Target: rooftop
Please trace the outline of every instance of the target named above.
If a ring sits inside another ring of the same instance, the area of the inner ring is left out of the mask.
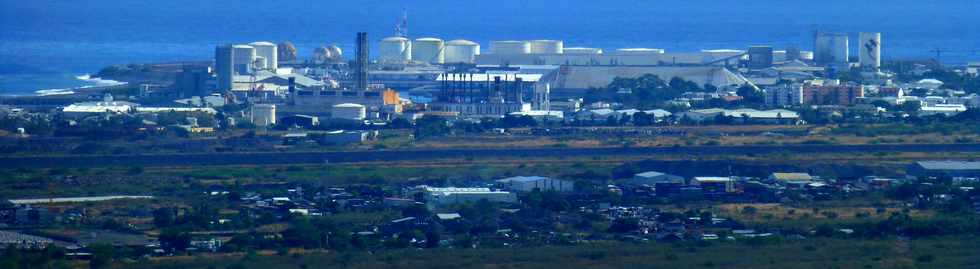
[[[980,162],[953,161],[920,161],[916,163],[923,168],[929,170],[980,170]]]
[[[498,180],[496,181],[499,182],[503,183],[516,182],[531,182],[548,179],[547,177],[537,176],[514,176],[516,177],[511,177]]]
[[[771,177],[772,179],[782,181],[809,181],[814,180],[812,176],[806,173],[773,173]]]

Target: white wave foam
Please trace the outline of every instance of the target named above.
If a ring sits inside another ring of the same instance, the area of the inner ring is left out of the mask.
[[[84,74],[75,77],[76,79],[95,84],[90,86],[97,87],[112,86],[125,85],[129,83],[123,82],[112,80],[106,79],[102,79],[98,77],[93,77],[89,74]]]
[[[39,96],[48,96],[59,95],[74,94],[75,92],[71,89],[48,89],[44,90],[38,90],[34,92]]]

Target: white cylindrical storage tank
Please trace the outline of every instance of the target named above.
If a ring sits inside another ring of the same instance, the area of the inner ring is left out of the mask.
[[[366,107],[362,105],[358,104],[350,103],[344,103],[332,106],[332,118],[336,119],[355,120],[364,120],[366,117]]]
[[[616,54],[625,55],[647,55],[662,54],[665,52],[664,49],[648,48],[620,48],[615,51]]]
[[[275,71],[278,67],[278,52],[277,45],[270,42],[261,41],[259,42],[255,42],[248,44],[253,47],[254,47],[256,51],[256,55],[260,57],[265,58],[265,63],[262,67],[267,70]]]
[[[444,41],[437,38],[419,38],[414,41],[413,47],[411,52],[412,60],[434,64],[439,64],[444,63]]]
[[[389,38],[382,39],[379,45],[380,60],[383,62],[409,62],[412,58],[412,44],[409,39],[402,37],[387,37]]]
[[[563,54],[564,48],[563,41],[559,40],[534,40],[528,42],[530,46],[530,54]]]
[[[276,106],[272,104],[254,104],[251,109],[251,122],[257,126],[267,126],[276,124]]]
[[[467,40],[453,40],[446,43],[445,52],[445,63],[474,63],[476,56],[480,54],[480,44]]]
[[[603,50],[599,48],[576,47],[565,47],[567,48],[563,48],[563,54],[581,55],[585,55],[602,54]]]
[[[494,41],[490,43],[492,54],[506,55],[523,54],[530,54],[531,50],[530,43],[523,41]]]
[[[232,49],[233,59],[233,70],[236,75],[247,75],[252,73],[252,66],[257,56],[255,48],[251,46],[245,45],[234,45]]]

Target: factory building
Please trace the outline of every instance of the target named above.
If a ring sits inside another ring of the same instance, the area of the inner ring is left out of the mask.
[[[481,54],[476,57],[476,65],[498,65],[502,66],[515,65],[603,65],[626,66],[677,65],[723,65],[735,63],[744,58],[745,51],[739,50],[706,50],[699,52],[665,53],[663,49],[647,48],[632,48],[618,49],[610,53],[603,53],[601,49],[591,48],[573,48],[563,49],[563,53],[553,54],[539,54],[531,53],[530,43],[521,41],[498,41],[494,43],[499,48],[488,54]],[[526,44],[526,51],[524,47],[517,44]],[[499,54],[495,51],[504,51]]]
[[[658,184],[667,183],[684,184],[684,178],[679,176],[664,173],[655,171],[649,171],[647,172],[640,173],[633,175],[635,176],[631,179],[626,180],[622,183],[629,185],[641,186],[642,185],[655,186]]]
[[[763,69],[768,68],[773,66],[774,58],[774,49],[770,46],[753,46],[748,49],[749,62],[748,63],[748,68],[753,69]],[[783,53],[785,59],[785,50]]]
[[[445,49],[443,40],[436,38],[419,38],[414,41],[411,53],[412,55],[412,60],[432,64],[441,64],[445,62]]]
[[[492,73],[446,73],[437,78],[440,85],[436,99],[432,104],[434,111],[456,112],[462,115],[485,116],[503,116],[515,112],[527,112],[533,109],[541,109],[548,106],[548,94],[549,86],[538,83],[542,75],[532,74]]]
[[[412,60],[412,45],[411,40],[403,37],[387,37],[389,38],[382,39],[379,45],[379,53],[380,55],[379,60],[384,63],[406,63]]]
[[[734,181],[731,177],[696,177],[692,180],[692,184],[700,186],[705,193],[730,193],[735,192]]]
[[[764,89],[765,103],[767,107],[795,107],[803,104],[803,84],[785,84],[782,85],[771,87]]]
[[[501,179],[495,181],[509,190],[517,192],[531,192],[535,191],[546,192],[550,191],[557,192],[570,192],[574,191],[574,182],[565,180],[553,179],[548,177],[534,176],[518,176]]]
[[[909,175],[915,177],[922,179],[933,177],[938,178],[969,177],[980,178],[980,162],[954,161],[919,161],[910,165],[907,169]]]
[[[250,118],[251,122],[257,126],[263,127],[277,124],[276,123],[276,105],[272,104],[254,104],[251,108]]]
[[[514,193],[502,191],[495,191],[488,188],[458,188],[454,187],[440,188],[424,186],[420,189],[423,198],[431,209],[455,204],[472,203],[482,200],[486,200],[491,202],[510,203],[517,203],[517,197]]]
[[[398,105],[400,100],[398,92],[391,90],[373,90],[361,91],[345,90],[333,88],[316,87],[305,89],[297,89],[295,94],[291,95],[289,102],[294,106],[291,108],[302,112],[315,114],[323,112],[324,108],[332,108],[333,105],[347,103],[360,104],[373,111],[383,108],[381,107]]]
[[[475,64],[476,56],[480,54],[480,45],[472,41],[464,40],[453,40],[446,43],[445,50],[445,63],[450,64],[464,63],[465,64]]]
[[[540,79],[539,84],[550,84],[551,99],[562,98],[577,98],[583,96],[589,89],[607,87],[616,77],[629,78],[637,78],[646,74],[656,75],[666,81],[674,77],[678,77],[695,83],[699,85],[710,85],[720,88],[735,88],[750,82],[744,77],[730,71],[726,68],[721,66],[563,66],[545,75]]]
[[[836,64],[847,63],[849,59],[849,52],[848,35],[845,33],[839,33],[817,32],[815,38],[815,43],[814,60],[820,64]]]
[[[257,57],[264,60],[264,64],[258,67],[262,69],[271,71],[275,72],[278,67],[278,56],[277,45],[270,42],[261,41],[259,42],[254,42],[247,45],[254,47]]]
[[[858,44],[860,53],[859,60],[861,67],[870,70],[878,70],[881,65],[881,33],[869,33],[863,32],[859,34]]]

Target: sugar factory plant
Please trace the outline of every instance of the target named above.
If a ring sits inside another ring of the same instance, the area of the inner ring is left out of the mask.
[[[337,45],[316,47],[311,59],[297,59],[293,45],[267,42],[220,45],[215,50],[215,91],[228,93],[239,101],[277,106],[276,113],[328,116],[336,110],[356,105],[366,110],[364,120],[389,120],[409,112],[413,119],[425,114],[448,115],[466,117],[499,117],[515,113],[527,115],[551,115],[556,112],[573,113],[583,95],[590,89],[604,87],[618,77],[637,77],[650,73],[665,79],[678,78],[716,89],[722,94],[746,86],[759,90],[775,81],[801,81],[817,78],[824,74],[855,69],[876,76],[881,76],[881,33],[860,33],[856,41],[858,54],[852,61],[850,34],[818,31],[813,34],[813,50],[802,50],[796,45],[779,48],[769,45],[753,45],[743,49],[707,49],[676,52],[647,47],[603,48],[569,46],[562,40],[543,39],[525,40],[494,40],[483,46],[475,41],[463,39],[446,40],[429,36],[413,38],[408,36],[406,15],[399,21],[392,36],[374,39],[362,32],[356,34],[353,57],[347,58]],[[378,49],[371,55],[370,46]]]

